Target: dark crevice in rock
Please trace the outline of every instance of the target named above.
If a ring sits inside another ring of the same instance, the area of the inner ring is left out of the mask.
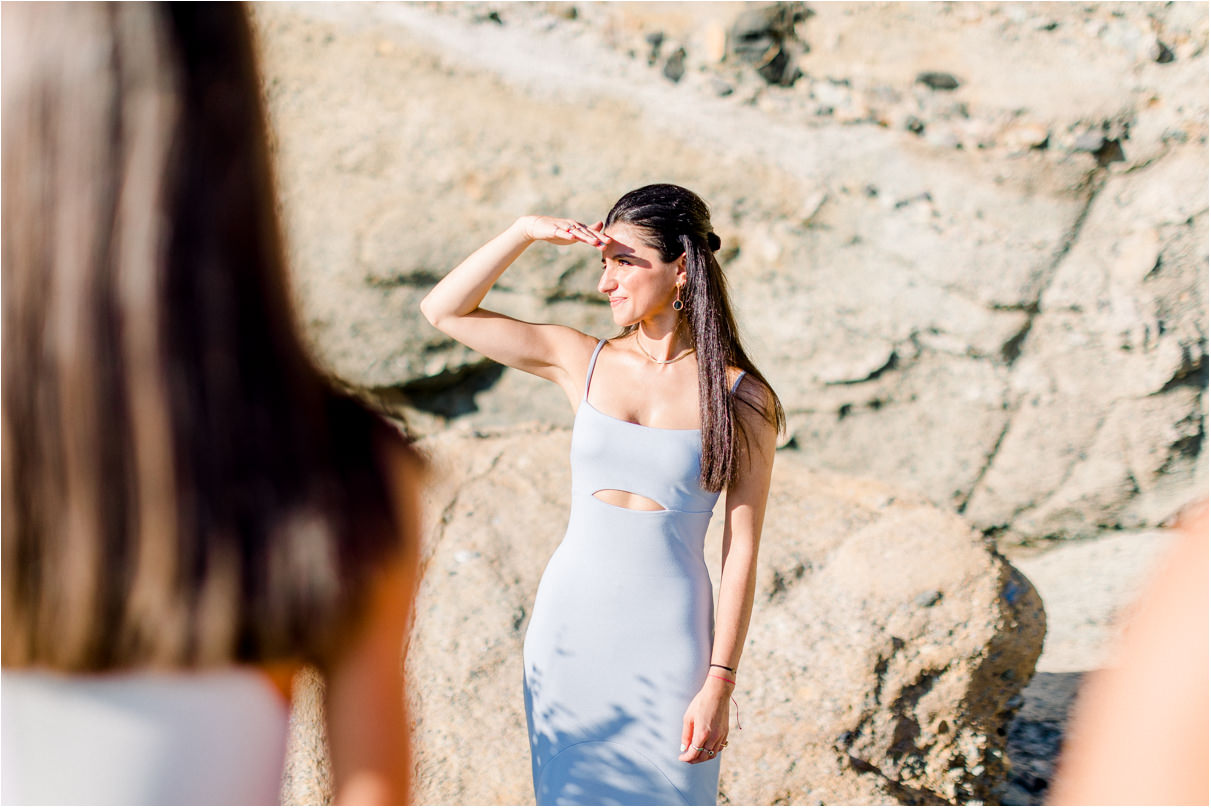
[[[900,693],[892,705],[892,709],[897,712],[906,713],[915,708],[921,698],[933,688],[941,676],[948,670],[948,665],[935,669],[926,669],[921,671],[911,684],[901,689]]]
[[[901,689],[899,694],[891,706],[891,711],[897,717],[890,745],[887,751],[887,757],[898,765],[906,759],[920,758],[922,751],[918,745],[922,731],[919,721],[912,712],[923,696],[932,690],[940,677],[948,668],[944,667],[939,669],[927,669],[920,672],[912,683]]]
[[[882,775],[878,768],[869,762],[855,756],[849,754],[848,761],[851,768],[861,773],[866,773]]]
[[[1142,490],[1137,479],[1135,474],[1130,471],[1127,471],[1126,476],[1130,487],[1129,490],[1130,497],[1138,496]]]
[[[549,304],[547,305],[565,302],[571,302],[604,307],[608,305],[608,300],[597,294],[582,292],[574,292],[556,291],[544,298],[544,303]]]
[[[407,272],[403,272],[386,275],[367,275],[364,281],[367,286],[378,289],[387,289],[399,287],[415,287],[429,289],[442,279],[443,275],[428,269],[417,269]]]
[[[1205,430],[1201,429],[1197,434],[1184,437],[1172,444],[1173,453],[1173,457],[1185,457],[1187,458],[1196,457],[1201,453],[1202,447],[1205,441]]]
[[[1106,140],[1093,154],[1099,167],[1104,167],[1112,163],[1126,161],[1126,156],[1118,139]]]
[[[875,677],[875,685],[873,693],[873,699],[876,704],[881,703],[882,699],[882,693],[890,660],[890,657],[884,656],[881,653],[873,670]]]
[[[1019,307],[1003,307],[1024,311],[1028,317],[1020,330],[1001,347],[1002,359],[1011,369],[1021,355],[1026,341],[1041,310],[1041,300],[1058,272],[1060,266],[1080,237],[1086,220],[1107,179],[1106,171],[1100,169],[1089,175],[1085,185],[1087,194],[1085,201],[1043,275],[1034,300],[1023,304]],[[958,513],[963,514],[972,497],[996,459],[1020,402],[1012,405],[1003,429],[970,488],[958,507]],[[1028,506],[1018,508],[1001,530],[1007,529],[1021,512]]]
[[[1208,369],[1208,355],[1204,352],[1195,359],[1191,358],[1187,348],[1181,366],[1171,379],[1153,395],[1163,395],[1173,390],[1185,387],[1191,387],[1202,390],[1207,389],[1209,380]]]
[[[871,372],[865,377],[860,379],[825,382],[826,386],[835,386],[856,385],[876,380],[885,373],[899,368],[899,359],[898,352],[893,350],[884,364]]]
[[[1037,314],[1044,293],[1054,278],[1060,265],[1079,239],[1086,220],[1098,196],[1105,186],[1107,179],[1107,172],[1099,170],[1090,174],[1083,187],[1086,192],[1085,201],[1065,236],[1044,275],[1043,281],[1033,302],[1025,304]]]
[[[991,467],[1000,450],[1002,444],[1010,429],[1013,420],[1012,415],[1005,420],[1002,429],[993,446],[987,455],[983,464],[968,490],[957,507],[957,513],[963,514]],[[991,530],[1004,531],[1004,526],[985,531],[985,536],[990,536]]]
[[[946,804],[950,801],[944,799],[939,795],[924,789],[910,787],[890,777],[873,764],[856,756],[848,755],[847,764],[854,770],[860,773],[872,775],[878,777],[887,793],[901,805],[931,805]]]
[[[1163,252],[1159,252],[1152,268],[1144,276],[1142,280],[1146,282],[1158,276],[1162,272],[1164,265]]]
[[[952,74],[938,71],[927,71],[919,74],[916,78],[916,82],[924,85],[933,90],[950,91],[957,89],[962,83]]]
[[[1201,412],[1187,416],[1176,424],[1179,429],[1185,424],[1192,421],[1196,424],[1194,432],[1182,436],[1170,444],[1168,457],[1157,473],[1163,474],[1170,473],[1173,469],[1174,465],[1197,457],[1202,453],[1206,438],[1206,424]]]
[[[447,418],[453,418],[479,411],[474,397],[496,384],[503,373],[504,366],[490,360],[483,361],[446,370],[436,375],[414,380],[401,385],[371,389],[370,393],[381,398],[402,398],[410,407]]]
[[[1038,312],[1038,303],[1033,303],[1021,307],[1018,309],[1027,313],[1027,318],[1021,329],[1006,341],[1002,346],[1000,352],[1002,361],[1008,366],[1012,366],[1021,354],[1022,346],[1031,331],[1035,317]]]
[[[921,732],[920,724],[912,715],[900,714],[896,719],[892,740],[887,752],[888,758],[898,764],[907,757],[919,756],[921,751],[916,744]]]
[[[1004,524],[999,524],[983,528],[981,534],[987,547],[994,550],[998,547],[998,539],[1008,532],[1008,525]],[[960,509],[959,514],[963,513]]]

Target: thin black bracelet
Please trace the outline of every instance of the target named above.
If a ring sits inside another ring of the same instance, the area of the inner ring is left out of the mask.
[[[710,663],[710,667],[718,667],[728,671],[734,674],[736,673],[736,669],[726,666],[714,663]]]

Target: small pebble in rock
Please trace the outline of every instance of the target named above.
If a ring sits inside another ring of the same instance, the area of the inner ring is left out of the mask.
[[[659,57],[664,40],[664,34],[660,30],[646,35],[644,40],[649,44],[650,48],[648,59],[648,64],[653,66]]]
[[[931,590],[922,593],[917,596],[914,601],[915,605],[924,608],[932,607],[942,600],[942,593],[937,590]]]
[[[682,48],[678,48],[669,58],[664,66],[663,73],[666,78],[675,83],[680,81],[685,72],[685,63],[686,51]]]
[[[717,76],[711,78],[710,84],[712,89],[717,95],[722,97],[730,95],[734,92],[734,88],[731,83]]]
[[[960,86],[959,80],[949,73],[929,71],[920,73],[916,78],[916,82],[924,84],[931,89],[936,90],[950,91],[956,89]]]

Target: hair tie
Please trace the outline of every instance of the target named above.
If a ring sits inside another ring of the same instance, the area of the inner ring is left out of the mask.
[[[720,250],[721,245],[721,241],[719,236],[713,232],[709,232],[707,235],[707,242],[709,247],[712,252]]]

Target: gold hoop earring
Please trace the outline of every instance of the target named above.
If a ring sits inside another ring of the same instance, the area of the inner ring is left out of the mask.
[[[675,311],[680,311],[684,308],[684,304],[682,301],[680,296],[682,287],[679,283],[676,287],[676,296],[672,306]]]

